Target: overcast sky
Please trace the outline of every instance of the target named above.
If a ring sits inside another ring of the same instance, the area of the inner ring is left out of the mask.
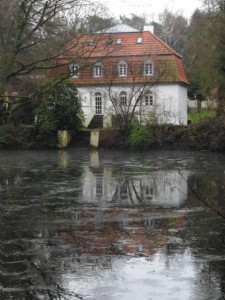
[[[147,20],[153,20],[158,21],[158,14],[162,12],[166,8],[173,12],[182,11],[184,17],[189,19],[192,14],[197,7],[201,8],[202,4],[202,0],[101,0],[101,2],[109,8],[113,15],[117,16],[124,15],[129,16],[133,13],[139,16],[145,16]]]

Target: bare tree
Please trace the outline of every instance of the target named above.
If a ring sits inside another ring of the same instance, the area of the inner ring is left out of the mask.
[[[173,79],[175,79],[175,70],[173,62],[170,60],[160,60],[148,55],[147,58],[129,61],[127,67],[127,82],[122,91],[118,92],[118,85],[117,81],[118,79],[117,70],[109,69],[106,75],[110,78],[110,84],[106,89],[106,94],[112,105],[117,123],[122,132],[127,133],[129,132],[132,122],[136,119],[140,122],[150,121],[150,119],[155,113],[156,106],[153,102],[153,90],[154,86],[161,82]],[[149,65],[145,66],[144,62],[149,60]],[[154,66],[151,64],[154,58]],[[111,75],[115,73],[115,77]],[[146,107],[154,109],[146,109]]]
[[[188,24],[187,19],[185,19],[180,11],[174,12],[170,11],[166,8],[159,16],[159,21],[161,25],[161,27],[160,38],[165,41],[168,45],[175,49],[178,53],[182,54],[184,48],[184,44],[186,40],[187,34]]]
[[[66,41],[81,33],[81,29],[87,17],[95,13],[102,7],[94,5],[97,3],[87,0],[15,0],[1,0],[0,5],[0,94],[4,94],[13,85],[14,90],[28,82],[23,88],[28,93],[33,81],[35,82],[39,81],[43,82],[46,73],[49,69],[58,67],[57,60],[65,51],[64,45]]]

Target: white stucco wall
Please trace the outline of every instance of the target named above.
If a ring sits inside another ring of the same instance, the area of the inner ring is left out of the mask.
[[[173,84],[169,85],[160,85],[157,87],[158,91],[157,96],[157,114],[159,119],[159,123],[171,123],[176,125],[180,125],[181,124],[186,125],[187,123],[187,88],[183,86],[181,86],[177,84]]]
[[[166,85],[158,85],[151,88],[154,96],[154,102],[153,106],[145,106],[144,104],[138,105],[136,109],[137,117],[143,121],[147,118],[150,118],[150,114],[156,117],[158,123],[169,123],[178,125],[181,124],[187,125],[187,88],[183,86],[175,84]],[[78,89],[82,103],[82,107],[85,117],[89,117],[87,116],[95,111],[95,93],[99,91],[102,95],[102,112],[106,120],[113,109],[111,101],[109,99],[108,95],[108,91],[106,87],[98,86],[100,87],[79,87]],[[128,100],[131,92],[131,88],[122,86],[116,86],[112,88],[113,94],[118,94],[122,91],[126,91],[128,95]]]
[[[188,100],[187,93],[187,87],[181,86],[179,86],[179,96],[178,100],[179,106],[179,114],[181,117],[182,124],[187,125],[187,109],[188,105],[187,104]]]

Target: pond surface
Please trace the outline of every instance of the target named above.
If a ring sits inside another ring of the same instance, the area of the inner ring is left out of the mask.
[[[14,299],[19,300],[36,299],[147,300],[181,300],[225,299],[225,220],[218,214],[225,214],[225,156],[221,154],[211,154],[203,152],[152,152],[134,153],[77,149],[69,149],[65,151],[1,151],[0,164],[0,300]]]

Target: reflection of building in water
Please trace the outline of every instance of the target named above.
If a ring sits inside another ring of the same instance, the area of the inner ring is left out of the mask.
[[[132,169],[127,168],[125,173],[122,169],[116,170],[115,164],[104,164],[100,161],[96,151],[95,151],[91,158],[91,166],[85,165],[82,173],[80,201],[82,205],[74,210],[72,214],[72,225],[70,231],[63,230],[59,233],[60,237],[73,245],[77,254],[129,254],[149,256],[165,244],[171,231],[178,230],[183,223],[183,217],[176,214],[172,217],[173,212],[170,207],[180,206],[182,202],[186,200],[187,192],[187,185],[178,172],[174,170],[153,172],[141,174],[140,169],[138,175],[132,173]],[[167,210],[163,209],[163,215],[158,211],[160,206],[169,208]]]
[[[80,207],[76,207],[72,215],[72,224],[69,231],[65,230],[60,231],[59,234],[62,239],[72,244],[77,255],[86,254],[92,255],[107,254],[128,254],[144,256],[148,256],[154,253],[166,243],[171,232],[177,232],[183,224],[184,218],[176,214],[173,215],[173,207],[178,207],[186,200],[187,194],[187,184],[176,170],[163,171],[163,170],[146,173],[141,174],[140,167],[138,174],[132,173],[132,168],[123,171],[122,166],[118,171],[118,164],[103,163],[99,158],[96,150],[91,157],[91,166],[86,165],[83,169],[81,182]],[[160,212],[160,206],[168,208]],[[188,174],[182,173],[184,177]]]
[[[59,150],[58,153],[58,166],[63,169],[69,168],[68,167],[70,162],[70,158],[68,152],[63,150]]]
[[[84,169],[82,183],[82,193],[80,201],[91,203],[97,205],[114,205],[122,206],[139,205],[141,204],[154,206],[177,207],[181,205],[187,198],[187,172],[185,171],[180,175],[179,171],[175,170],[169,170],[167,171],[163,170],[152,172],[148,174],[138,175],[133,175],[132,170],[129,172],[116,174],[112,166],[108,165],[101,165],[96,150],[91,158],[91,166],[85,166]]]

